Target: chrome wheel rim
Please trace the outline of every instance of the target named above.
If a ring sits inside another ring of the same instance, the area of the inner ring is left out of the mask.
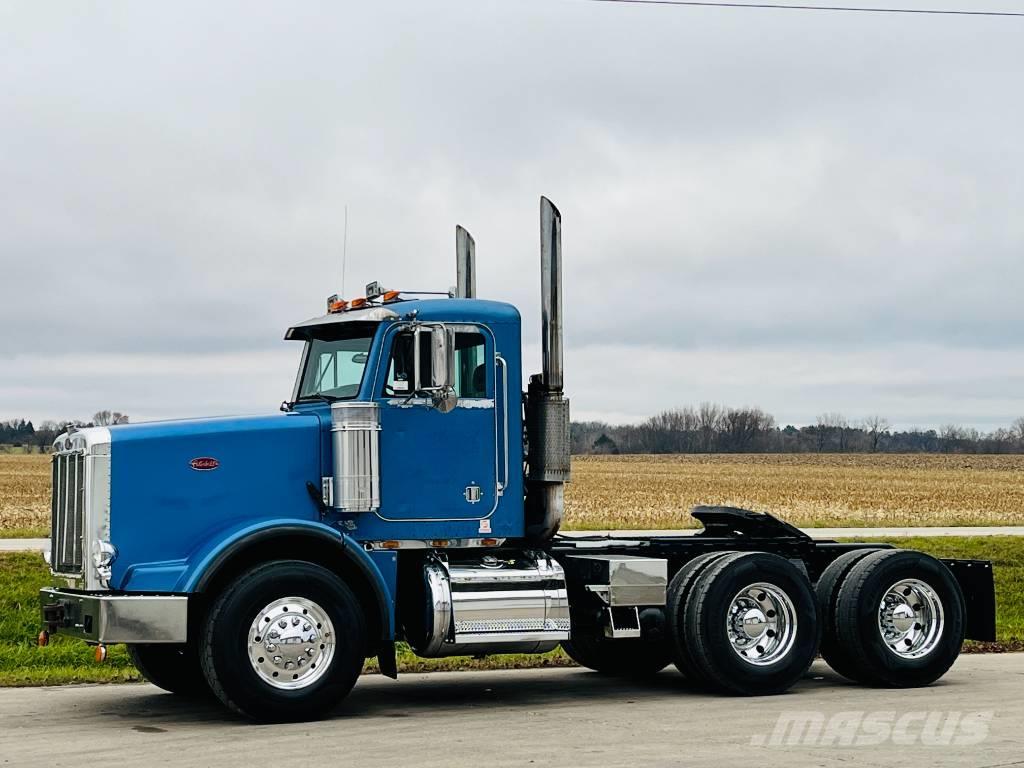
[[[292,690],[310,686],[322,677],[329,668],[335,652],[335,631],[327,612],[311,599],[293,596],[278,599],[264,607],[252,621],[248,635],[248,652],[250,663],[261,681],[274,688]]]
[[[934,650],[939,644],[944,628],[944,615],[942,603],[934,589],[926,583],[917,579],[904,579],[892,585],[883,595],[878,612],[878,627],[883,640],[891,652],[902,658],[909,659],[921,658]]]
[[[775,585],[767,583],[754,583],[740,590],[732,599],[726,621],[727,634],[732,650],[747,663],[758,666],[771,665],[786,656],[792,648],[796,638],[797,619],[795,606],[785,591]]]

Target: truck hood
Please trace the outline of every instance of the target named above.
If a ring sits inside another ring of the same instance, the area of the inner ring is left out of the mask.
[[[247,521],[286,517],[304,520],[318,520],[319,508],[308,492],[307,482],[320,489],[320,420],[315,414],[283,413],[274,415],[181,420],[124,425],[111,428],[110,537],[119,554],[114,563],[112,584],[124,588],[133,580],[135,564],[149,563],[151,568],[178,568],[215,533]]]

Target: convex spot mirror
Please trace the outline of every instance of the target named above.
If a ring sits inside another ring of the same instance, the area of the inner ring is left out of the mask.
[[[414,388],[416,393],[429,394],[432,400],[433,407],[443,413],[447,413],[454,409],[458,399],[455,390],[455,332],[441,324],[426,324],[415,327],[414,336]],[[423,370],[421,363],[426,360],[430,361],[429,372]],[[429,347],[429,354],[426,353],[425,347]]]

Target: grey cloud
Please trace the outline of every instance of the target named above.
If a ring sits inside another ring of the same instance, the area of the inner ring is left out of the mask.
[[[766,348],[782,361],[847,351],[852,361],[902,344],[931,346],[953,363],[967,350],[1002,350],[1010,370],[1024,343],[1024,258],[1023,102],[1015,97],[1023,59],[1017,26],[1001,22],[612,7],[582,2],[493,2],[283,5],[267,3],[58,6],[11,2],[0,11],[0,261],[0,417],[71,415],[110,405],[153,414],[253,410],[288,394],[231,387],[239,374],[193,364],[195,356],[288,354],[280,335],[288,324],[316,313],[341,281],[342,208],[350,206],[348,294],[373,278],[401,288],[445,289],[452,281],[453,225],[465,223],[477,237],[481,293],[520,305],[527,340],[538,338],[536,197],[548,193],[565,215],[567,343],[580,352],[577,383],[604,376],[602,346],[655,346],[670,358],[714,350],[742,368]],[[1018,386],[993,364],[977,386],[1001,401],[998,412],[966,413],[954,392],[916,381],[917,395],[937,398],[927,414],[901,400],[832,381],[822,395],[828,410],[889,410],[889,418],[998,419],[1024,411]],[[158,407],[117,374],[76,383],[72,372],[33,389],[28,358],[42,356],[63,374],[69,355],[162,356],[195,383],[161,391]],[[689,388],[681,369],[676,394],[641,390],[625,404],[615,387],[581,387],[573,401],[582,413],[641,414],[697,396],[725,400],[742,394],[728,379],[711,377]],[[776,382],[769,390],[752,383],[745,399],[799,419],[814,418],[801,383]]]

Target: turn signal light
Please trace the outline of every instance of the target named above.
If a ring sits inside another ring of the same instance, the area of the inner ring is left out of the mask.
[[[493,538],[485,538],[480,540],[481,546],[497,546],[499,543],[499,539]]]
[[[399,541],[392,540],[381,541],[380,546],[384,549],[399,549],[401,545]]]

